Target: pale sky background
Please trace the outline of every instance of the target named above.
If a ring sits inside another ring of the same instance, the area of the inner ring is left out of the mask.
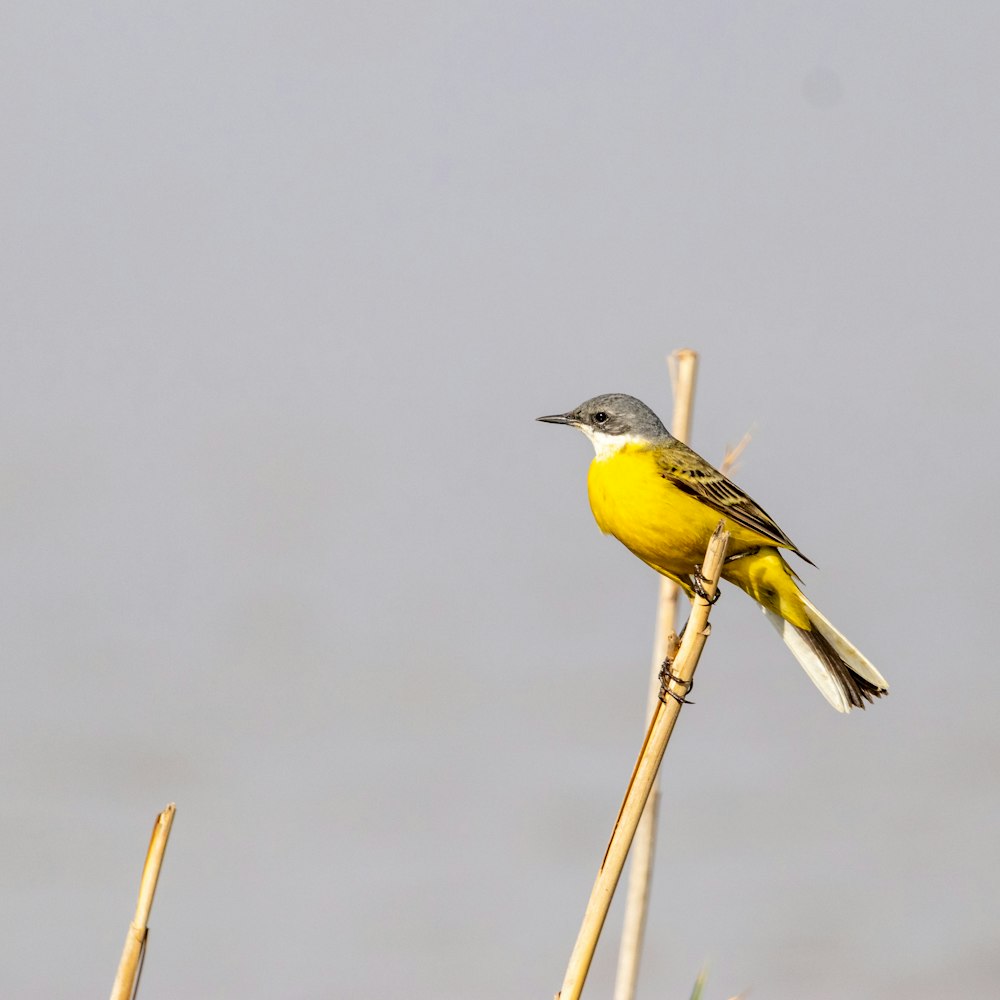
[[[175,3],[4,3],[0,9],[0,244],[3,752],[0,758],[0,996],[57,999],[108,994],[154,816],[171,799],[179,806],[154,912],[141,998],[550,997],[557,989],[640,740],[657,578],[594,526],[585,500],[586,440],[533,420],[609,390],[638,394],[668,419],[672,405],[663,357],[684,345],[703,355],[692,443],[714,461],[751,426],[755,436],[736,477],[820,567],[803,567],[809,595],[891,680],[892,696],[863,713],[835,714],[743,594],[728,592],[666,763],[664,831],[641,995],[683,998],[706,960],[711,999],[749,989],[754,1000],[987,996],[1000,978],[1000,672],[996,653],[1000,275],[1000,6],[992,3]],[[608,996],[621,920],[615,907],[587,995]]]

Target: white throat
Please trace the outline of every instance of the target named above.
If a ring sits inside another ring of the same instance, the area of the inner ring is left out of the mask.
[[[588,438],[595,448],[595,461],[603,461],[612,457],[628,445],[644,445],[648,443],[646,439],[633,435],[620,434],[616,435],[607,434],[583,424],[580,429]]]

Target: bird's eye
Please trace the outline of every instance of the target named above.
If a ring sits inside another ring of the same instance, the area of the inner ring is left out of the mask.
[[[599,411],[594,414],[593,418],[594,422],[598,424],[602,424],[606,422],[608,418],[608,414],[603,411]]]

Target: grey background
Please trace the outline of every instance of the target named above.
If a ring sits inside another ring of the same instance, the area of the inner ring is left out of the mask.
[[[803,570],[810,595],[891,680],[890,699],[845,719],[829,708],[748,600],[724,596],[697,687],[667,758],[664,834],[643,973],[644,996],[686,996],[701,963],[710,962],[709,995],[787,998],[985,996],[1000,977],[995,618],[1000,179],[1000,12],[990,3],[207,3],[36,3],[0,9],[2,526],[3,748],[0,770],[0,995],[43,998],[106,995],[120,951],[152,819],[168,800],[179,806],[156,906],[142,997],[548,997],[556,990],[639,742],[657,578],[594,527],[585,499],[586,441],[532,420],[603,391],[633,392],[670,418],[665,354],[686,345],[703,354],[693,444],[714,461],[751,426],[755,437],[736,477],[821,567]],[[616,906],[591,981],[593,996],[608,995],[619,919]]]

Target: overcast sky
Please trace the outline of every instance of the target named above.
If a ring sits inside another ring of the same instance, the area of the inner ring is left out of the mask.
[[[735,477],[820,567],[801,567],[810,597],[889,678],[891,697],[846,718],[831,710],[748,599],[729,589],[666,761],[663,836],[641,985],[644,996],[685,997],[706,960],[712,999],[747,990],[768,1000],[987,996],[1000,978],[1000,737],[996,723],[997,395],[1000,311],[1000,8],[991,3],[41,3],[0,10],[0,331],[3,697],[0,701],[0,995],[33,998],[102,996],[110,989],[154,815],[170,800],[179,806],[154,909],[142,998],[550,997],[558,987],[641,737],[657,577],[594,526],[584,494],[589,445],[580,435],[532,421],[605,391],[632,392],[670,419],[666,354],[685,345],[702,354],[692,444],[714,461],[750,427],[755,435]],[[620,921],[614,908],[589,989],[608,996]]]

